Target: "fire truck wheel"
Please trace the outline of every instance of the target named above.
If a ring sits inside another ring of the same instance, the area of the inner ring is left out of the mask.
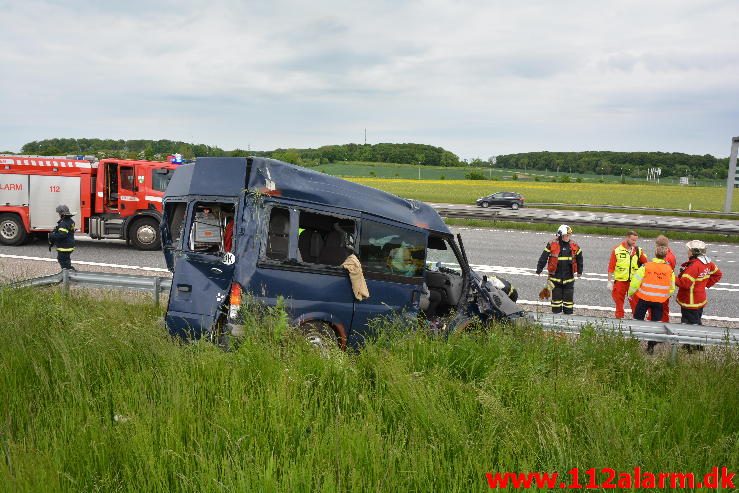
[[[20,218],[15,214],[2,214],[0,217],[0,243],[4,245],[13,246],[22,244],[26,240],[27,236],[24,226]]]
[[[161,246],[159,224],[157,220],[151,217],[144,217],[135,221],[130,228],[129,238],[134,247],[140,250],[158,250]]]

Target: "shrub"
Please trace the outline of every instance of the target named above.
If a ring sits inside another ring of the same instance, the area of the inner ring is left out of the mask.
[[[519,178],[517,173],[514,173],[512,176],[512,180],[518,180],[518,178]]]
[[[485,175],[481,172],[476,171],[472,171],[470,172],[465,174],[465,178],[469,180],[484,180],[486,179]]]
[[[560,177],[560,182],[563,183],[570,183],[571,181],[571,177],[568,175],[564,175]]]
[[[580,177],[577,177],[576,180],[577,183],[582,183],[583,181],[584,180]]]

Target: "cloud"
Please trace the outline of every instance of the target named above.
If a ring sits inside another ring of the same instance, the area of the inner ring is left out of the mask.
[[[701,3],[679,0],[666,5],[628,0],[607,5],[580,0],[565,3],[540,0],[528,2],[425,0],[346,3],[332,0],[307,3],[283,0],[269,2],[222,0],[99,2],[85,0],[0,2],[4,20],[0,36],[0,104],[6,117],[0,125],[0,149],[19,149],[24,142],[58,136],[133,138],[168,138],[201,142],[226,148],[251,146],[252,150],[361,141],[365,127],[372,142],[419,142],[440,145],[466,157],[545,149],[667,150],[727,155],[730,136],[738,134],[739,104],[734,96],[739,69],[736,59],[738,5],[732,1]]]

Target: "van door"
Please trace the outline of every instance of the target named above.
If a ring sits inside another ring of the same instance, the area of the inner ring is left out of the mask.
[[[355,313],[352,328],[358,339],[374,331],[371,322],[373,318],[390,316],[402,313],[412,317],[417,314],[423,289],[427,234],[425,230],[402,227],[372,218],[363,217],[358,250],[370,296],[367,300],[355,302]]]
[[[199,337],[213,328],[219,321],[230,290],[236,258],[230,253],[231,247],[225,243],[227,225],[234,220],[235,201],[208,201],[192,202],[186,210],[186,218],[178,225],[178,211],[182,210],[182,204],[174,201],[165,205],[166,225],[162,228],[166,235],[163,239],[168,266],[171,262],[174,270],[166,318],[167,325],[171,333],[185,337]],[[182,232],[177,240],[177,230]]]
[[[350,218],[316,210],[305,210],[278,204],[267,207],[264,228],[266,232],[256,269],[247,288],[258,301],[269,306],[274,306],[280,296],[284,298],[286,308],[294,322],[299,325],[307,321],[316,320],[330,324],[338,336],[340,345],[345,346],[352,323],[354,298],[350,278],[341,265],[349,254],[335,225],[350,234],[356,232],[356,221]]]

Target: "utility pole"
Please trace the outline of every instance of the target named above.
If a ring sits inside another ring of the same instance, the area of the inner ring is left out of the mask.
[[[364,143],[366,146],[367,142],[367,132],[365,127],[364,132]]]
[[[732,142],[732,146],[729,161],[729,168],[727,178],[727,182],[726,197],[724,207],[724,212],[732,212],[733,195],[733,191],[739,182],[739,176],[737,176],[737,156],[739,148],[739,136],[737,137],[733,137]]]

